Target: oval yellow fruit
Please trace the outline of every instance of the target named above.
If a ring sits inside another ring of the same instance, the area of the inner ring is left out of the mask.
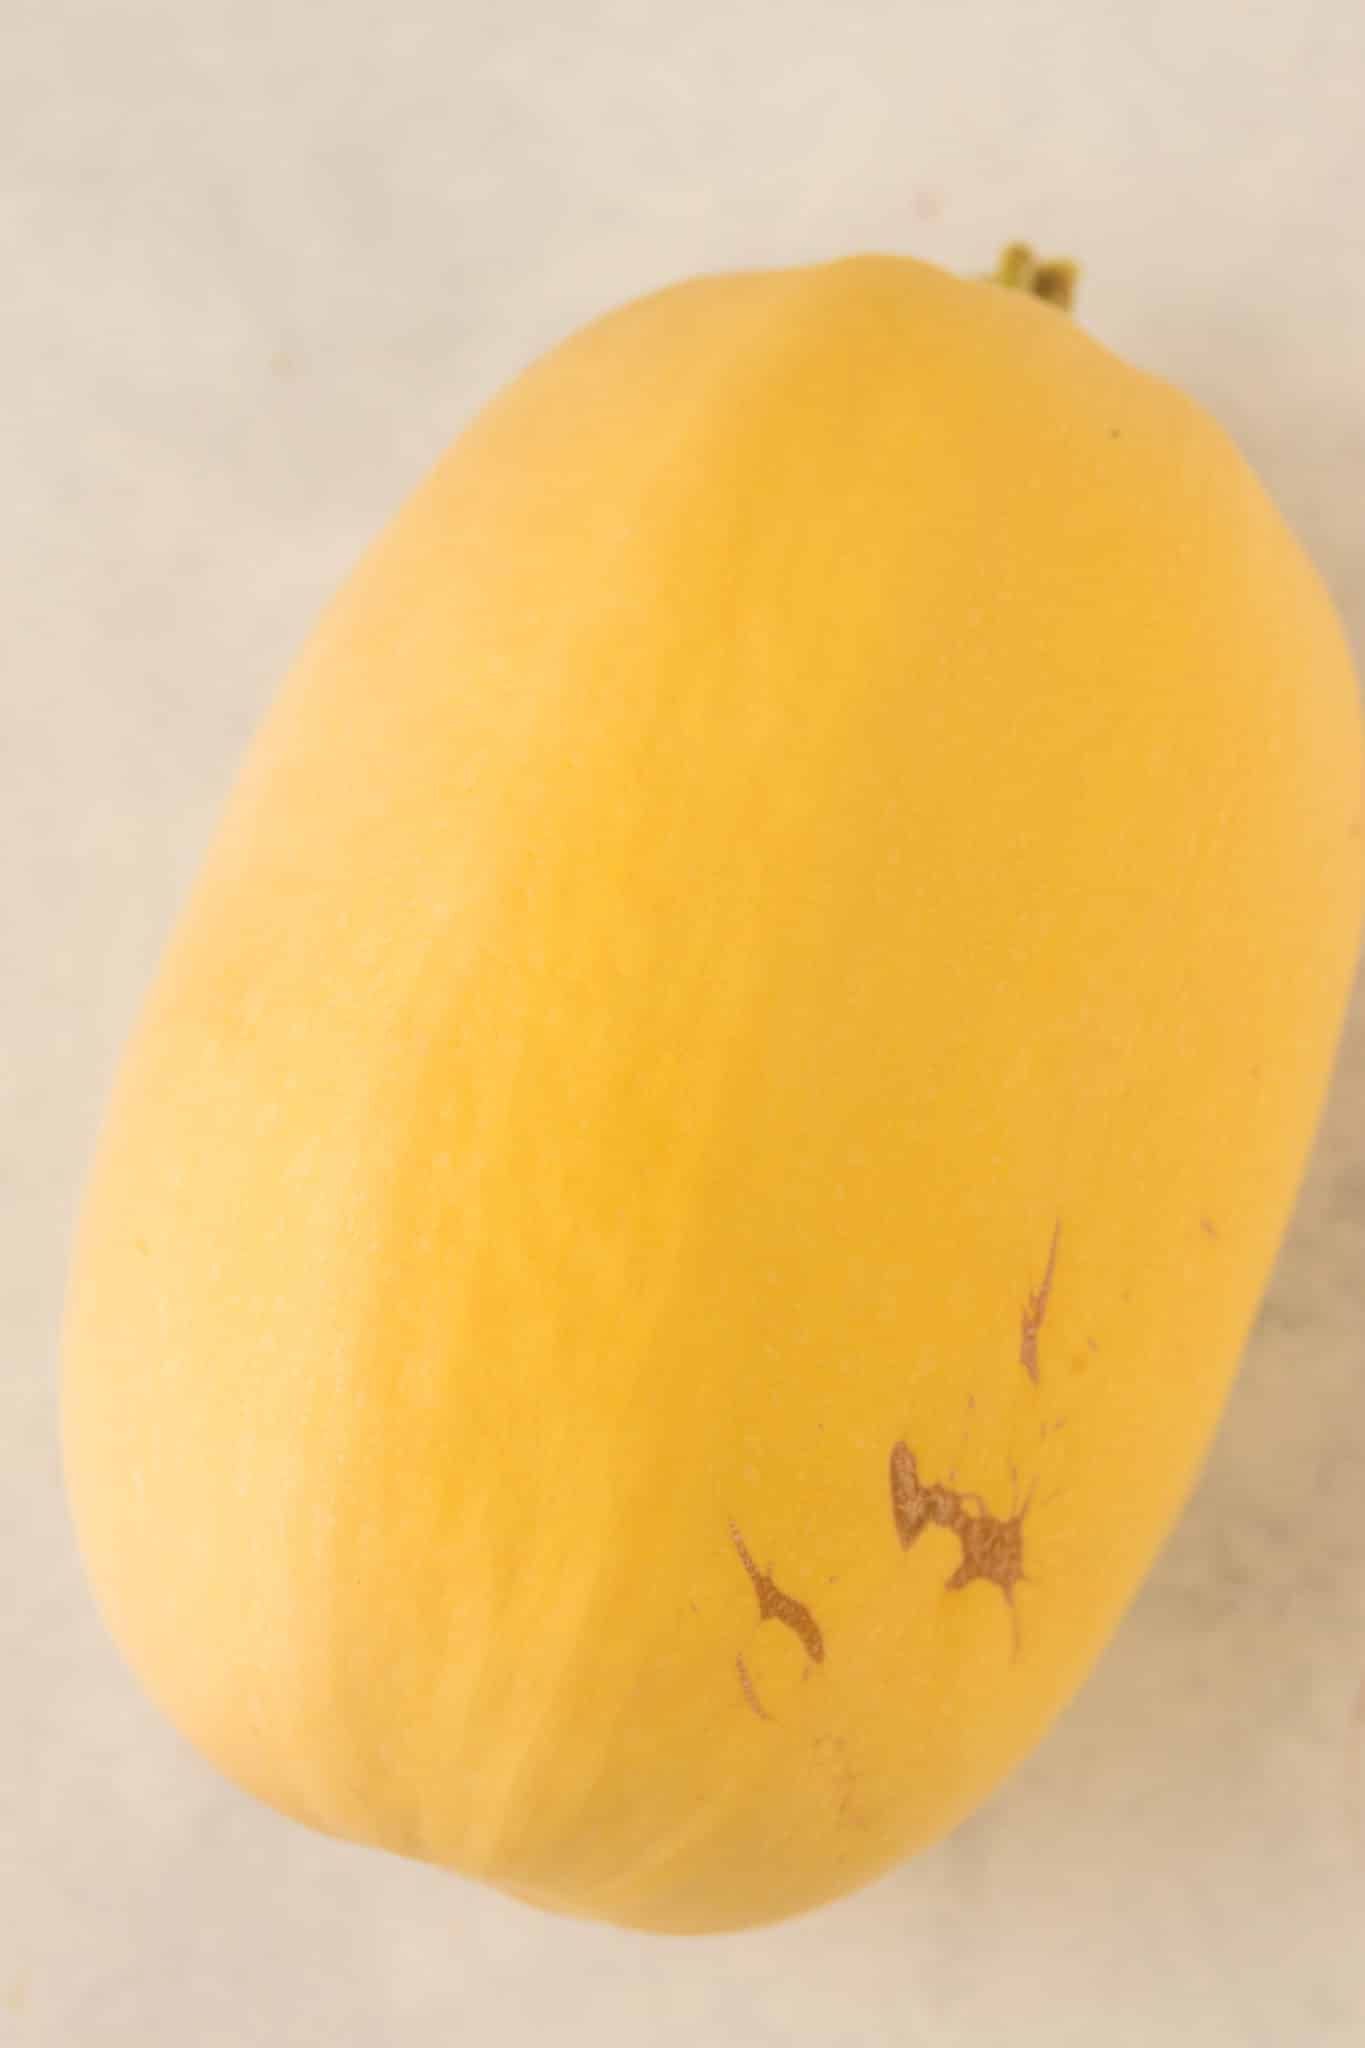
[[[320,624],[249,757],[122,1067],[84,1207],[68,1308],[65,1442],[70,1494],[92,1581],[119,1645],[167,1715],[231,1779],[306,1824],[466,1872],[553,1909],[666,1931],[729,1929],[792,1914],[851,1889],[953,1826],[1028,1750],[1091,1666],[1190,1490],[1288,1217],[1323,1097],[1356,951],[1362,895],[1360,722],[1348,653],[1322,586],[1241,456],[1185,396],[1126,365],[1039,298],[897,258],[693,280],[617,310],[550,352],[482,412],[384,534]]]

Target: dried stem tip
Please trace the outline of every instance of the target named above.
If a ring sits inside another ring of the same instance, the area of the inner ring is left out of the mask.
[[[990,281],[1009,289],[1021,290],[1065,311],[1072,310],[1079,274],[1078,265],[1066,259],[1040,260],[1026,243],[1016,242],[1008,245],[1002,252]]]

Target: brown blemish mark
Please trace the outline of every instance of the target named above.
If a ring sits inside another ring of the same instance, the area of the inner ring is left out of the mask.
[[[960,1507],[960,1496],[949,1487],[924,1485],[920,1479],[916,1459],[904,1442],[898,1442],[892,1449],[890,1461],[890,1483],[893,1518],[902,1549],[908,1549],[928,1525],[952,1528]]]
[[[730,1534],[741,1562],[753,1585],[758,1602],[760,1620],[773,1619],[790,1629],[795,1634],[813,1663],[821,1663],[824,1657],[823,1637],[815,1620],[806,1606],[777,1587],[770,1573],[760,1572],[733,1521],[730,1525]]]
[[[1060,1218],[1054,1225],[1045,1268],[1039,1288],[1029,1294],[1022,1313],[1019,1356],[1020,1361],[1035,1386],[1039,1383],[1038,1339],[1047,1309],[1052,1287],[1060,1232]]]
[[[1218,1232],[1210,1218],[1201,1214],[1200,1221],[1201,1228],[1210,1238],[1216,1240],[1218,1236]]]
[[[961,1553],[958,1568],[945,1583],[948,1590],[960,1590],[978,1579],[997,1585],[1010,1610],[1018,1649],[1018,1625],[1013,1590],[1028,1578],[1023,1569],[1023,1525],[1032,1500],[1032,1488],[1020,1505],[1015,1478],[1015,1499],[1008,1516],[1000,1517],[989,1510],[981,1496],[921,1480],[915,1456],[902,1440],[893,1447],[890,1459],[890,1488],[893,1519],[902,1549],[909,1549],[928,1526],[942,1527],[957,1537]]]
[[[755,1689],[745,1661],[742,1655],[736,1655],[736,1666],[743,1695],[747,1703],[758,1718],[764,1721],[772,1721],[773,1717],[763,1706]]]
[[[818,1764],[827,1772],[829,1785],[836,1799],[836,1817],[841,1824],[854,1827],[866,1827],[866,1818],[856,1809],[857,1776],[849,1758],[847,1744],[841,1735],[824,1735],[817,1738],[813,1746],[813,1753]]]

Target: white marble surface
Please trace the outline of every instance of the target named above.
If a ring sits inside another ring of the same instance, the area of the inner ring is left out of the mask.
[[[72,1201],[117,1047],[242,745],[300,634],[357,549],[482,396],[542,346],[610,302],[697,268],[805,260],[880,245],[978,269],[1016,232],[1087,259],[1083,316],[1122,352],[1187,384],[1241,439],[1313,550],[1365,650],[1365,13],[1338,0],[687,0],[330,0],[10,0],[0,13],[0,836],[2,1175],[0,1453],[0,2041],[15,2048],[423,2048],[423,2043],[999,2048],[1340,2047],[1365,2041],[1365,1789],[1351,1778],[1352,1720],[1365,1662],[1365,1007],[1358,1003],[1310,1181],[1199,1495],[1090,1686],[1035,1757],[957,1837],[865,1894],[799,1924],[751,1936],[677,1944],[558,1923],[425,1870],[313,1839],[222,1788],[144,1706],[101,1634],[78,1579],[62,1503],[54,1425],[55,1332]]]

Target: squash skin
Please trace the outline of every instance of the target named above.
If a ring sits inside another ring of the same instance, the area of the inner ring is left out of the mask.
[[[772,1922],[849,1891],[952,1828],[1029,1750],[1090,1669],[1193,1486],[1292,1207],[1329,1077],[1358,943],[1362,901],[1361,722],[1341,628],[1311,567],[1237,451],[1188,398],[1124,364],[1049,306],[903,258],[860,257],[809,268],[698,279],[620,308],[549,353],[486,408],[402,510],[325,615],[252,749],[121,1067],[83,1206],[68,1298],[63,1427],[69,1494],[93,1589],[128,1662],[175,1725],[230,1779],[305,1824],[468,1873],[555,1910],[678,1933]]]

